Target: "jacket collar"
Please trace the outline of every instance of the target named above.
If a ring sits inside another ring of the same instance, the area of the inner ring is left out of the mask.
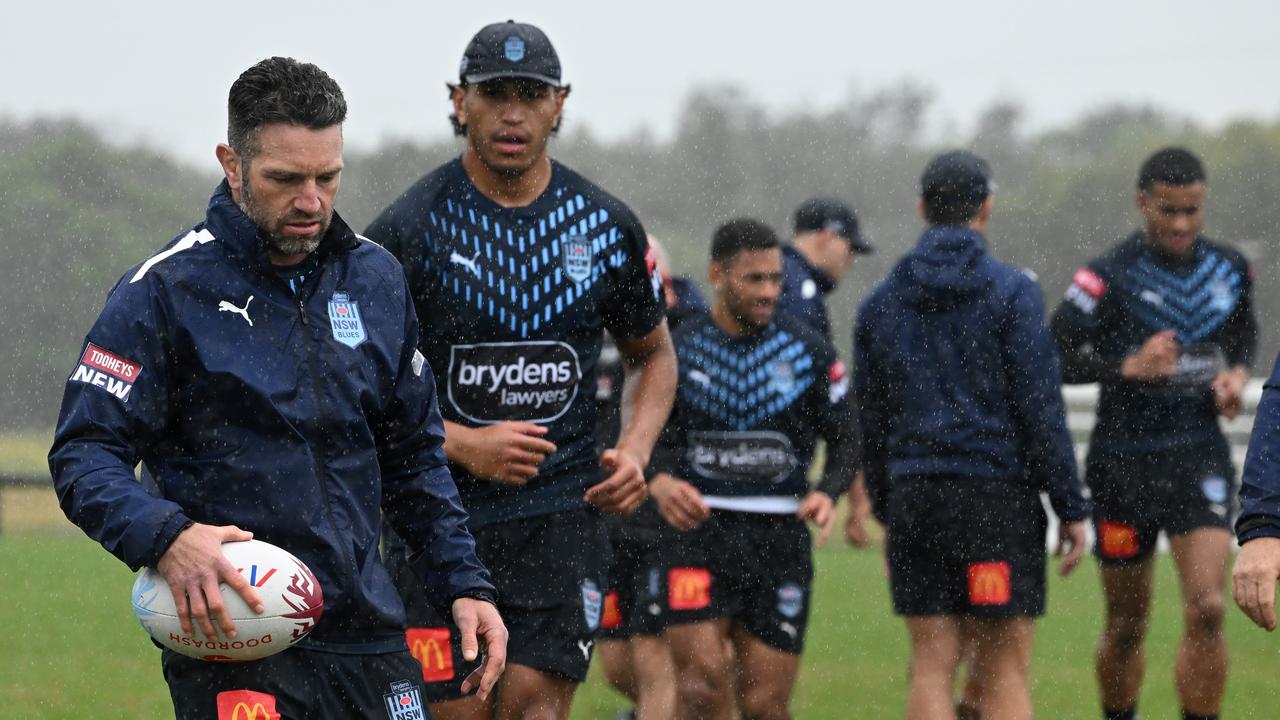
[[[232,198],[228,184],[225,178],[217,187],[209,202],[206,217],[206,224],[212,234],[234,254],[250,265],[270,267],[270,259],[256,224],[244,213]],[[316,251],[316,259],[322,263],[329,258],[352,250],[358,246],[360,240],[335,210],[328,230]]]
[[[783,250],[784,256],[793,260],[805,273],[808,279],[812,279],[822,294],[828,294],[835,289],[836,283],[830,276],[810,263],[798,249],[791,245],[784,245]]]

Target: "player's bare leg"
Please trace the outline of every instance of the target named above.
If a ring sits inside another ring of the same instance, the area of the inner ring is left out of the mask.
[[[572,699],[577,687],[577,682],[518,664],[508,664],[499,686],[496,720],[568,720]]]
[[[771,647],[739,627],[735,627],[732,632],[739,670],[738,675],[737,701],[743,720],[790,720],[789,703],[798,672],[800,655],[786,653]]]
[[[1227,644],[1223,630],[1226,603],[1225,592],[1232,534],[1222,528],[1201,528],[1188,533],[1170,538],[1172,553],[1180,577],[1183,600],[1184,632],[1175,663],[1176,685],[1183,710],[1198,715],[1216,715],[1220,707],[1225,686],[1229,661]]]
[[[1018,617],[998,620],[975,620],[975,662],[970,672],[979,677],[982,686],[981,699],[981,717],[990,720],[1031,720],[1032,711],[1029,688],[1029,677],[1035,626],[1033,617]]]
[[[906,720],[954,720],[954,713],[952,694],[962,646],[961,620],[954,616],[915,616],[906,618],[911,644],[910,687],[907,699]]]
[[[666,628],[665,636],[670,647],[675,666],[677,706],[675,717],[685,720],[731,720],[733,713],[728,689],[731,684],[732,664],[725,650],[725,641],[729,636],[731,620],[726,617],[709,621],[676,625]]]
[[[645,635],[634,635],[628,643],[636,693],[635,704],[636,720],[668,720],[675,716],[676,699],[675,670],[669,646],[663,636]]]
[[[1143,645],[1149,622],[1153,578],[1154,560],[1149,557],[1139,563],[1119,566],[1102,566],[1100,571],[1104,591],[1106,616],[1096,655],[1096,669],[1103,708],[1107,710],[1122,710],[1136,707],[1145,669],[1145,659]]]
[[[972,618],[963,618],[962,623],[962,664],[965,669],[965,679],[960,699],[957,705],[956,712],[957,720],[980,720],[981,716],[980,710],[982,702],[982,679],[976,668],[976,620]]]
[[[481,701],[476,696],[472,695],[464,698],[442,702],[432,703],[430,707],[432,717],[436,720],[490,720],[492,716],[492,709],[489,703]],[[495,692],[499,689],[495,686]]]
[[[633,665],[630,638],[601,638],[596,645],[596,655],[600,662],[605,679],[612,688],[630,700],[633,705],[638,704],[638,689]]]

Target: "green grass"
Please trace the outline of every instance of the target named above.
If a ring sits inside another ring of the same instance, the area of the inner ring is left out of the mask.
[[[47,454],[52,440],[52,432],[43,432],[30,431],[21,433],[0,433],[0,475],[9,475],[40,478],[48,478]]]
[[[128,602],[131,573],[98,547],[62,524],[0,534],[0,627],[7,629],[0,654],[0,716],[20,718],[146,718],[172,715],[159,667],[158,654],[132,616]],[[905,691],[906,643],[903,623],[891,615],[879,554],[833,546],[818,553],[817,585],[809,642],[793,706],[797,718],[901,718]],[[1033,672],[1033,691],[1038,718],[1096,718],[1097,696],[1092,677],[1092,653],[1100,620],[1099,590],[1094,566],[1088,562],[1072,579],[1051,582],[1049,615],[1040,623]],[[1233,661],[1224,718],[1276,718],[1274,687],[1280,673],[1276,639],[1251,627],[1233,607],[1227,618]],[[1148,720],[1178,717],[1170,667],[1180,627],[1176,582],[1168,558],[1161,558],[1158,576],[1158,600],[1148,646],[1148,675],[1141,707]],[[594,675],[578,694],[574,719],[610,718],[626,704]]]

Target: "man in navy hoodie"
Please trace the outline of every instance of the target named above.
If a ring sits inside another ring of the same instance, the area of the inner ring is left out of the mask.
[[[876,517],[886,526],[889,574],[895,612],[906,617],[912,648],[908,719],[953,718],[952,690],[962,645],[962,623],[971,618],[976,634],[976,670],[982,673],[982,717],[1031,718],[1028,679],[1035,616],[1044,614],[1046,517],[1038,493],[1046,490],[1061,524],[1059,552],[1069,550],[1060,570],[1065,575],[1077,565],[1085,545],[1084,521],[1089,512],[1077,474],[1060,391],[1060,372],[1054,344],[1045,326],[1041,288],[1025,273],[988,255],[983,235],[993,206],[989,165],[970,153],[957,150],[934,158],[924,170],[919,208],[929,226],[916,246],[864,300],[854,331],[855,392],[860,401],[866,483]]]

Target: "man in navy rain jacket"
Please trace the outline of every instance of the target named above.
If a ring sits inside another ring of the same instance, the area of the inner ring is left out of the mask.
[[[337,84],[316,66],[274,57],[246,70],[229,92],[229,141],[216,149],[226,177],[210,201],[206,220],[125,275],[110,294],[68,383],[49,463],[62,508],[72,521],[130,567],[154,566],[169,582],[186,631],[194,624],[208,637],[235,638],[217,586],[224,581],[261,613],[258,594],[221,554],[220,543],[257,538],[281,546],[308,564],[323,590],[325,611],[311,634],[292,650],[252,663],[207,663],[164,651],[162,662],[178,717],[219,717],[235,702],[251,701],[287,716],[386,717],[389,697],[402,709],[421,708],[419,669],[405,647],[403,605],[378,556],[382,511],[410,545],[429,592],[468,630],[473,658],[480,633],[490,659],[478,684],[486,694],[502,670],[506,637],[487,570],[479,563],[443,450],[443,429],[431,371],[416,349],[418,322],[401,267],[387,251],[353,233],[331,207],[339,184],[345,102]],[[159,488],[153,494],[135,480],[134,466],[142,461]]]
[[[921,214],[930,225],[915,247],[868,296],[860,310],[854,333],[855,395],[860,400],[866,483],[875,515],[887,528],[887,555],[894,610],[906,618],[912,645],[911,686],[907,703],[907,718],[952,718],[951,695],[961,647],[963,621],[972,619],[984,717],[1031,718],[1027,679],[1035,617],[1045,612],[1045,517],[1038,493],[1044,489],[1062,522],[1061,539],[1071,550],[1060,571],[1071,572],[1083,553],[1088,507],[1078,478],[1060,390],[1060,371],[1037,283],[1026,274],[989,256],[983,235],[992,209],[990,170],[985,161],[965,152],[952,152],[931,160],[922,177]]]

